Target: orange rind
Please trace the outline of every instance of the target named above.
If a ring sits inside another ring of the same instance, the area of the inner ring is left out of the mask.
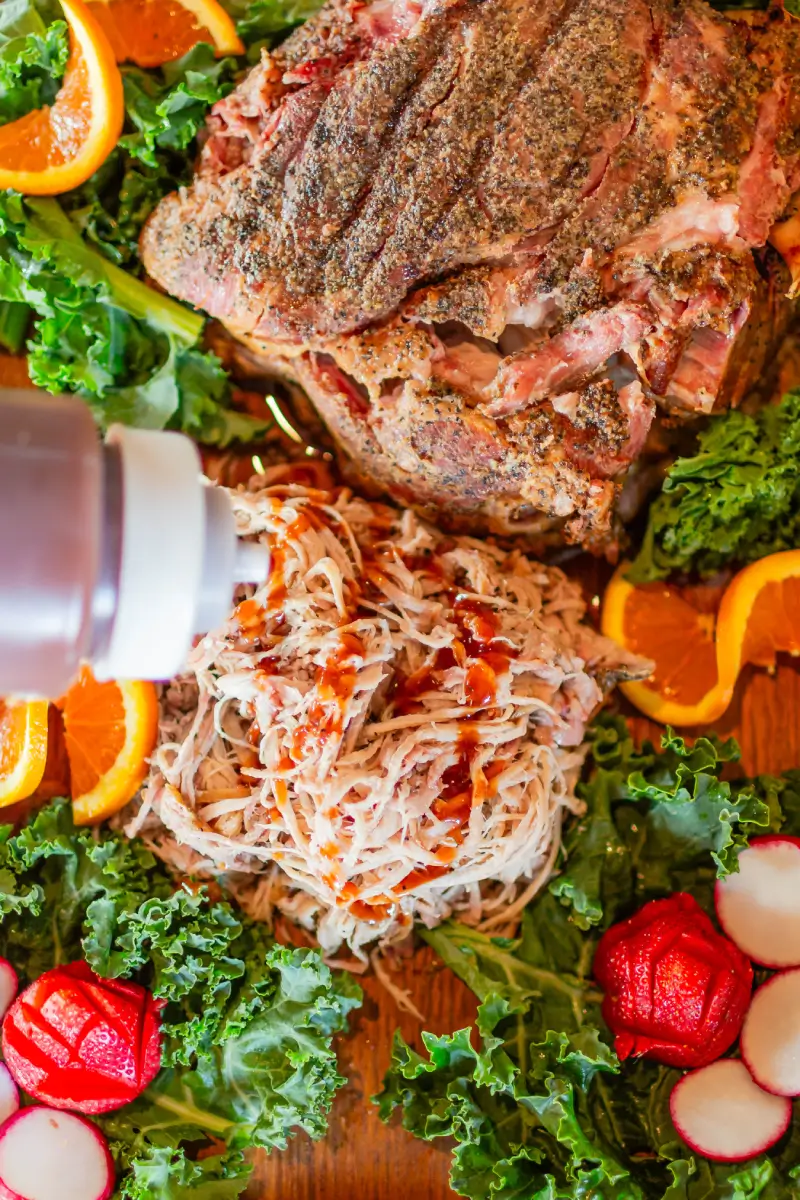
[[[48,735],[48,705],[46,701],[22,702],[12,702],[0,701],[0,808],[30,797],[37,789],[43,776],[47,757]]]
[[[64,719],[64,741],[68,758],[74,820],[78,824],[95,823],[113,815],[133,798],[147,774],[149,756],[157,743],[158,705],[156,690],[152,683],[139,681],[98,682],[85,666],[78,680],[59,703]]]
[[[112,47],[84,0],[61,0],[70,33],[70,55],[61,88],[53,104],[34,111],[0,128],[0,189],[15,189],[27,195],[57,195],[80,186],[99,168],[116,145],[123,128],[124,108],[122,80]]]
[[[236,32],[235,23],[216,0],[89,0],[91,10],[109,40],[118,62],[131,62],[143,68],[157,67],[181,57],[200,41],[212,44],[218,56],[243,54],[245,49]]]
[[[747,664],[773,669],[778,653],[800,654],[800,551],[793,550],[767,556],[740,571],[727,585],[716,607],[709,589],[683,588],[664,583],[634,585],[624,577],[631,564],[623,563],[612,578],[604,596],[601,621],[603,632],[623,646],[654,661],[655,667],[648,680],[620,684],[623,694],[643,714],[660,723],[680,726],[713,724],[731,704],[739,674]]]

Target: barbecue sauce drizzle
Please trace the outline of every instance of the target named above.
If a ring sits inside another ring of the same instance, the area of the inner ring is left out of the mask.
[[[420,711],[419,696],[440,686],[443,673],[455,665],[465,667],[464,696],[469,708],[490,710],[496,699],[498,677],[506,672],[519,650],[498,635],[499,622],[493,606],[451,588],[444,594],[451,607],[449,616],[460,632],[452,646],[438,650],[432,663],[408,677],[397,674],[388,693],[394,716]],[[347,880],[339,891],[339,901],[357,918],[378,921],[389,916],[397,897],[446,873],[456,851],[460,828],[467,822],[474,803],[481,803],[492,794],[491,779],[502,772],[503,762],[491,763],[473,779],[473,764],[481,741],[472,721],[482,715],[479,711],[461,723],[457,745],[458,758],[442,775],[440,795],[431,807],[439,820],[453,822],[453,843],[441,845],[435,854],[442,864],[414,869],[396,885],[391,896],[375,897],[374,904],[360,899],[358,885]],[[289,769],[313,752],[321,752],[329,738],[342,736],[345,706],[353,693],[359,671],[353,660],[364,657],[365,649],[358,636],[342,630],[337,648],[316,675],[318,700],[311,708],[305,725],[296,730],[286,765]],[[311,505],[304,507],[282,536],[273,540],[271,570],[265,609],[252,599],[241,602],[236,611],[243,641],[255,641],[265,634],[268,620],[274,629],[284,621],[278,611],[288,595],[285,575],[286,543],[301,536],[308,528],[319,528],[328,522]],[[370,553],[363,553],[364,594],[379,594],[384,577],[380,561],[399,555],[396,547],[376,544]],[[447,579],[435,559],[424,556],[402,556],[407,568]],[[278,657],[266,654],[258,664],[267,675],[277,673]],[[358,584],[349,583],[356,617],[363,590]],[[333,859],[335,847],[326,847],[324,853]]]

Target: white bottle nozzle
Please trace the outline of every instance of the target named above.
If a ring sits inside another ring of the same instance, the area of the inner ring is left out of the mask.
[[[237,538],[235,559],[234,576],[236,582],[260,585],[266,582],[269,576],[271,559],[267,547],[262,544],[246,542]]]
[[[166,679],[183,668],[193,637],[219,625],[230,611],[235,583],[263,583],[270,572],[267,547],[239,542],[227,493],[208,485],[202,478],[199,454],[193,442],[181,434],[135,430],[116,425],[109,430],[107,442],[119,454],[121,477],[121,528],[116,608],[106,648],[94,665],[98,678]]]
[[[202,477],[199,452],[191,440],[180,434],[112,427],[105,445],[100,442],[90,409],[78,398],[52,397],[36,390],[0,390],[0,695],[61,696],[86,661],[100,678],[162,680],[183,669],[194,637],[219,626],[230,615],[236,583],[264,583],[269,571],[268,547],[239,542],[229,492],[209,485]]]

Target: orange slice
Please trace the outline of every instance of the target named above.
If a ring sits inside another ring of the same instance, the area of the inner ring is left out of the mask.
[[[43,701],[11,703],[0,700],[0,808],[31,796],[38,786],[43,776],[47,757],[48,703]]]
[[[709,588],[681,588],[665,583],[633,585],[623,577],[630,564],[622,563],[609,583],[603,600],[602,631],[627,648],[654,661],[654,671],[646,681],[620,684],[622,692],[639,711],[659,722],[678,726],[713,723],[729,706],[739,674],[747,663],[772,669],[779,651],[800,655],[800,551],[791,550],[766,557],[740,571],[720,595]]]
[[[79,678],[59,704],[63,712],[65,745],[69,762],[74,820],[80,825],[97,822],[117,812],[133,797],[147,774],[147,759],[154,749],[157,734],[158,710],[156,691],[152,683],[135,681],[99,683],[85,666]]]
[[[122,80],[111,46],[95,18],[82,0],[62,0],[62,6],[70,31],[71,50],[62,86],[53,105],[32,112],[0,128],[0,189],[12,188],[29,195],[57,195],[79,186],[97,170],[114,147],[122,131],[124,112]]]
[[[244,53],[245,47],[237,36],[234,22],[216,0],[90,0],[91,10],[105,33],[119,62],[131,62],[143,68],[157,67],[181,57],[200,41],[211,43],[219,55]]]

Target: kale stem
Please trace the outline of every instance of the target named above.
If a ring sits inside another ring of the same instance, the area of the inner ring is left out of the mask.
[[[19,354],[22,349],[27,329],[31,319],[32,311],[27,304],[11,301],[0,301],[0,345],[13,354]]]
[[[60,966],[63,960],[61,939],[58,924],[58,919],[60,912],[58,907],[54,905],[53,914],[51,920],[51,926],[53,939],[54,955],[54,967]]]
[[[526,1081],[527,1069],[527,1056],[524,1021],[519,1014],[516,1019],[517,1029],[516,1034],[517,1052],[522,1079]]]
[[[544,985],[567,996],[574,1005],[583,1001],[585,993],[581,981],[573,976],[560,976],[552,971],[525,963],[503,950],[495,948],[480,935],[482,940],[481,953],[501,971],[511,985],[519,986],[519,981],[530,981],[536,985]],[[471,932],[467,926],[460,930],[456,941],[449,933],[447,925],[436,929],[420,931],[423,938],[443,960],[468,986],[472,986],[460,960],[466,956],[459,943],[468,946]],[[491,977],[487,977],[487,987],[481,991],[473,989],[481,1000],[485,999],[487,994],[493,990]],[[532,995],[539,989],[533,988]]]
[[[107,260],[103,255],[89,247],[56,200],[51,198],[30,198],[25,202],[45,231],[53,237],[68,243],[73,254],[78,253],[92,273],[102,275],[108,290],[108,299],[130,315],[180,339],[191,346],[199,339],[206,321],[203,315],[192,311],[170,297],[160,293]]]
[[[181,1101],[165,1094],[148,1090],[146,1095],[155,1105],[182,1118],[185,1123],[195,1125],[208,1133],[224,1135],[233,1124],[233,1122],[197,1107],[191,1100]]]

